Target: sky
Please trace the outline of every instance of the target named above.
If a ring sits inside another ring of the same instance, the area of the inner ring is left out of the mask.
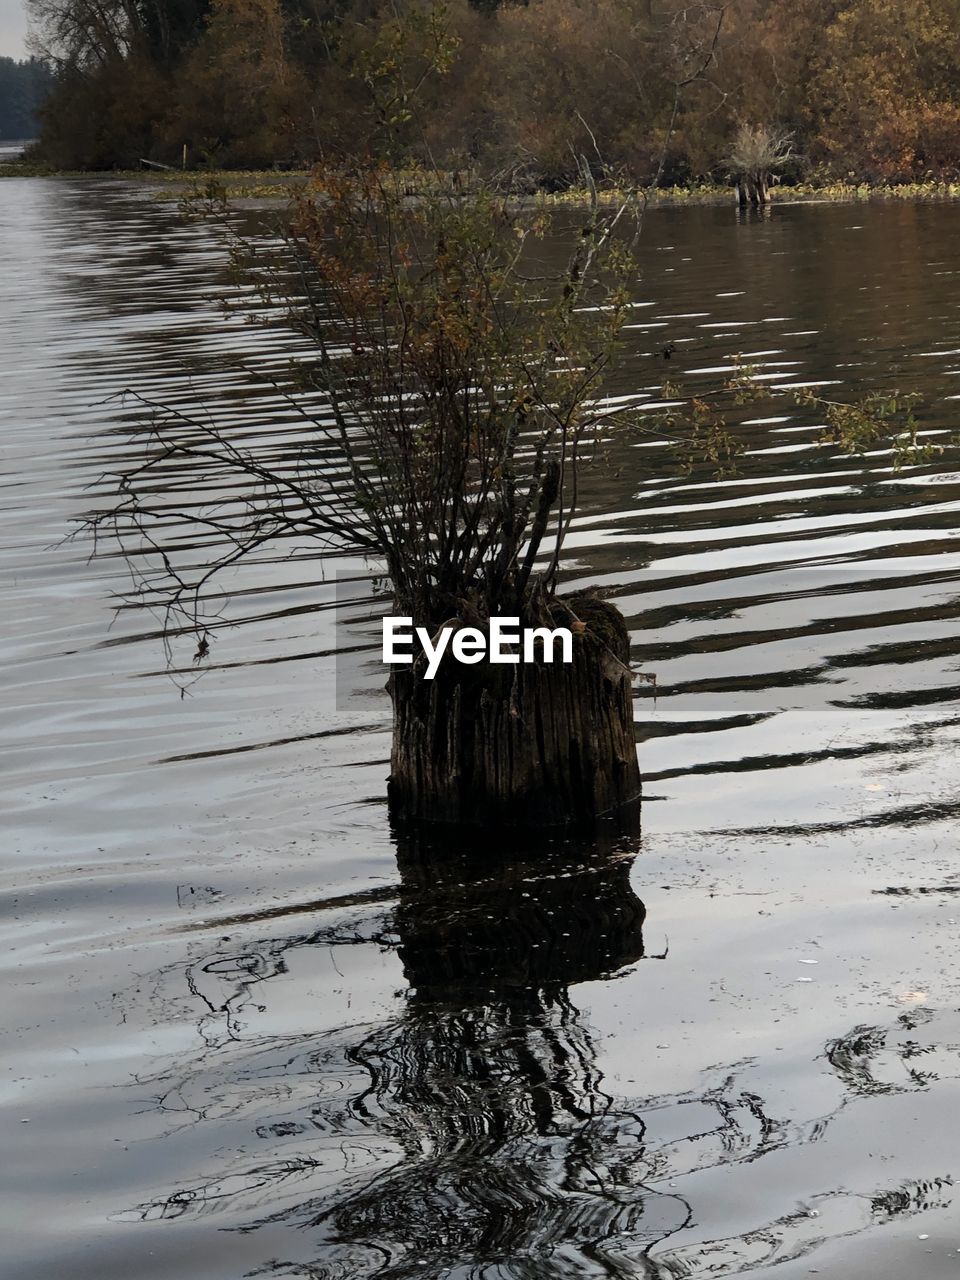
[[[27,56],[24,44],[26,32],[26,22],[22,0],[0,0],[0,55],[19,59]]]

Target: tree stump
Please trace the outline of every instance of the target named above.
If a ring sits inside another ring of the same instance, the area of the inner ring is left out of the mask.
[[[761,170],[754,170],[737,176],[736,182],[737,186],[738,203],[741,208],[746,208],[748,203],[755,208],[764,207],[768,202],[769,175]]]
[[[414,666],[395,667],[388,683],[395,715],[388,795],[391,815],[396,824],[429,822],[489,827],[587,826],[603,815],[638,810],[641,786],[634,731],[628,633],[623,618],[613,605],[586,594],[551,603],[552,627],[567,626],[574,630],[572,662],[463,665],[447,654],[431,682]]]

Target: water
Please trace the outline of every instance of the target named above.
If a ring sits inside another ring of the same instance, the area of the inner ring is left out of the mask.
[[[123,183],[11,179],[0,183],[2,718],[4,1056],[2,1082],[4,1280],[286,1277],[649,1277],[955,1275],[958,1259],[954,1117],[960,1091],[960,889],[956,845],[958,477],[951,459],[895,476],[884,456],[858,463],[816,448],[817,420],[780,399],[741,409],[749,452],[736,479],[672,476],[648,448],[626,442],[594,480],[571,544],[569,582],[607,585],[628,617],[638,661],[658,679],[635,704],[646,791],[643,841],[558,842],[546,867],[526,850],[396,845],[383,806],[390,714],[373,656],[352,655],[352,697],[335,699],[337,577],[363,574],[300,547],[235,575],[229,607],[205,676],[179,696],[151,616],[109,604],[126,582],[122,561],[61,538],[96,498],[98,475],[138,455],[144,416],[124,388],[188,409],[202,405],[239,431],[296,435],[297,419],[265,379],[294,349],[283,331],[247,328],[218,309],[222,260],[212,234]],[[741,220],[731,208],[655,210],[644,229],[644,301],[616,393],[655,399],[665,378],[709,394],[739,354],[776,384],[831,383],[839,396],[893,383],[925,392],[924,428],[952,429],[960,386],[959,258],[952,205],[779,206],[770,218]],[[366,642],[360,606],[349,634]]]
[[[21,140],[17,141],[0,139],[0,165],[8,163],[21,157],[26,147],[30,145],[30,140]]]

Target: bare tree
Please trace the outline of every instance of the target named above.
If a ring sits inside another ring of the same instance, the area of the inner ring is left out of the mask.
[[[792,134],[763,125],[754,126],[745,123],[740,125],[735,135],[730,153],[725,162],[736,178],[739,204],[743,207],[749,203],[757,207],[767,203],[771,176],[794,156],[793,139]]]

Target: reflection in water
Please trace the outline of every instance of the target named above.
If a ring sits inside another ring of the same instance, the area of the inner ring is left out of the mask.
[[[499,847],[493,851],[478,838],[454,855],[442,843],[443,837],[420,836],[400,839],[396,852],[403,887],[395,919],[403,968],[417,1003],[452,1003],[457,1006],[491,997],[523,1000],[527,991],[561,992],[573,984],[610,975],[644,957],[643,934],[645,908],[630,887],[630,873],[636,851],[628,837],[611,837],[587,853],[574,842],[542,851],[514,850],[498,836]]]
[[[713,1070],[698,1094],[638,1099],[617,1098],[604,1082],[598,1046],[570,991],[577,984],[614,976],[642,959],[667,959],[667,948],[652,956],[644,945],[645,908],[629,883],[636,849],[615,837],[587,852],[570,842],[537,852],[466,850],[454,855],[423,837],[398,843],[399,888],[394,910],[371,920],[369,912],[251,951],[207,956],[187,969],[188,989],[205,1010],[199,1024],[207,1049],[166,1084],[161,1106],[189,1122],[249,1122],[272,1154],[259,1160],[244,1151],[227,1170],[120,1216],[136,1220],[215,1214],[251,1238],[251,1275],[382,1280],[548,1280],[568,1276],[669,1278],[710,1275],[805,1255],[824,1239],[950,1202],[948,1176],[856,1194],[830,1189],[762,1228],[704,1238],[695,1232],[697,1178],[820,1140],[848,1102],[882,1091],[923,1088],[915,1033],[931,1016],[920,1008],[902,1014],[895,1034],[864,1026],[826,1047],[825,1061],[845,1088],[839,1108],[802,1124],[780,1118],[740,1079],[748,1061]],[[295,952],[344,944],[395,947],[409,985],[401,1017],[381,1023],[305,1036],[244,1039],[244,1018],[260,984],[282,974]],[[902,1078],[884,1083],[895,1063]]]
[[[398,852],[404,891],[395,918],[400,954],[412,990],[406,1017],[399,1024],[378,1030],[349,1053],[369,1074],[369,1086],[350,1104],[355,1115],[388,1135],[403,1157],[371,1181],[364,1180],[336,1202],[298,1206],[295,1221],[322,1230],[328,1251],[349,1274],[394,1277],[416,1275],[563,1276],[579,1270],[626,1276],[615,1254],[620,1238],[659,1240],[688,1220],[689,1208],[674,1195],[654,1195],[613,1171],[627,1153],[642,1149],[644,1121],[623,1111],[604,1089],[590,1032],[569,994],[570,984],[606,976],[644,957],[644,908],[629,886],[632,858],[616,851],[575,864],[502,863],[492,866],[464,853],[451,864],[438,849],[407,843]]]
[[[402,892],[382,826],[390,715],[373,649],[351,656],[361,694],[348,710],[334,707],[335,588],[309,548],[283,548],[232,582],[206,678],[183,703],[167,683],[153,620],[124,611],[107,632],[109,590],[126,585],[119,564],[58,545],[71,518],[90,507],[97,477],[138,456],[137,413],[125,386],[194,415],[201,405],[239,440],[302,448],[305,427],[271,384],[299,354],[288,332],[235,323],[203,301],[225,288],[213,236],[122,182],[10,179],[0,185],[0,317],[5,318],[2,417],[3,744],[5,992],[15,1030],[8,1049],[4,1279],[234,1280],[274,1259],[273,1273],[308,1276],[386,1266],[431,1272],[401,1245],[421,1228],[375,1204],[378,1177],[416,1214],[415,1178],[435,1166],[470,1192],[477,1162],[508,1182],[518,1166],[551,1213],[568,1200],[597,1231],[543,1259],[535,1214],[511,1220],[512,1262],[438,1210],[431,1219],[458,1271],[604,1272],[590,1248],[654,1274],[727,1275],[806,1252],[819,1242],[949,1200],[955,1159],[944,1123],[960,1093],[960,1001],[954,954],[957,697],[960,474],[954,454],[896,476],[879,453],[858,463],[817,447],[818,416],[785,400],[745,405],[736,432],[747,447],[740,477],[677,476],[671,462],[637,441],[593,472],[572,535],[574,586],[600,585],[629,617],[637,664],[657,675],[657,696],[638,700],[637,729],[646,781],[647,947],[668,960],[632,964],[639,931],[606,851],[589,871],[576,849],[559,850],[568,889],[539,870],[468,891],[419,871],[405,849]],[[740,355],[772,386],[835,385],[840,400],[893,384],[925,394],[924,429],[953,431],[960,387],[955,207],[902,204],[778,207],[764,220],[703,207],[651,211],[641,243],[643,294],[615,393],[640,406],[661,399],[665,375],[686,395],[712,397]],[[159,999],[124,1002],[114,1026],[101,993],[127,989],[138,972],[160,975]],[[192,1034],[184,1003],[203,1033],[159,1081],[125,1089]],[[814,935],[822,943],[818,981],[795,986],[793,959]],[[600,1245],[606,1205],[623,1205],[634,1230]],[[141,1201],[154,1226],[116,1225],[108,1214]],[[929,993],[930,1017],[889,1005],[916,987]],[[673,1226],[674,1195],[694,1207],[690,1224],[651,1244]]]
[[[277,1052],[286,1071],[348,1075],[350,1096],[324,1088],[304,1116],[259,1126],[259,1133],[273,1138],[320,1131],[320,1156],[268,1162],[140,1208],[139,1216],[178,1217],[238,1196],[245,1200],[288,1179],[321,1178],[327,1186],[279,1213],[243,1227],[249,1232],[280,1221],[310,1229],[313,1255],[303,1273],[318,1276],[369,1276],[498,1275],[637,1274],[617,1257],[621,1240],[645,1248],[686,1224],[690,1210],[679,1196],[643,1186],[644,1121],[605,1091],[590,1030],[569,995],[571,984],[609,976],[644,958],[644,907],[629,885],[634,851],[613,841],[588,853],[571,845],[524,857],[515,850],[464,850],[455,856],[424,838],[399,842],[400,900],[377,940],[397,947],[410,988],[403,1017],[352,1038],[342,1033],[278,1047],[255,1046],[243,1075],[276,1089]],[[236,1038],[255,984],[281,972],[290,948],[349,941],[353,925],[244,954],[204,958],[186,971],[190,991],[206,1008],[199,1025],[207,1045],[219,1050]],[[203,1065],[168,1091],[163,1105],[205,1119],[223,1103],[212,1086],[191,1103]],[[290,1274],[286,1261],[268,1269]]]

